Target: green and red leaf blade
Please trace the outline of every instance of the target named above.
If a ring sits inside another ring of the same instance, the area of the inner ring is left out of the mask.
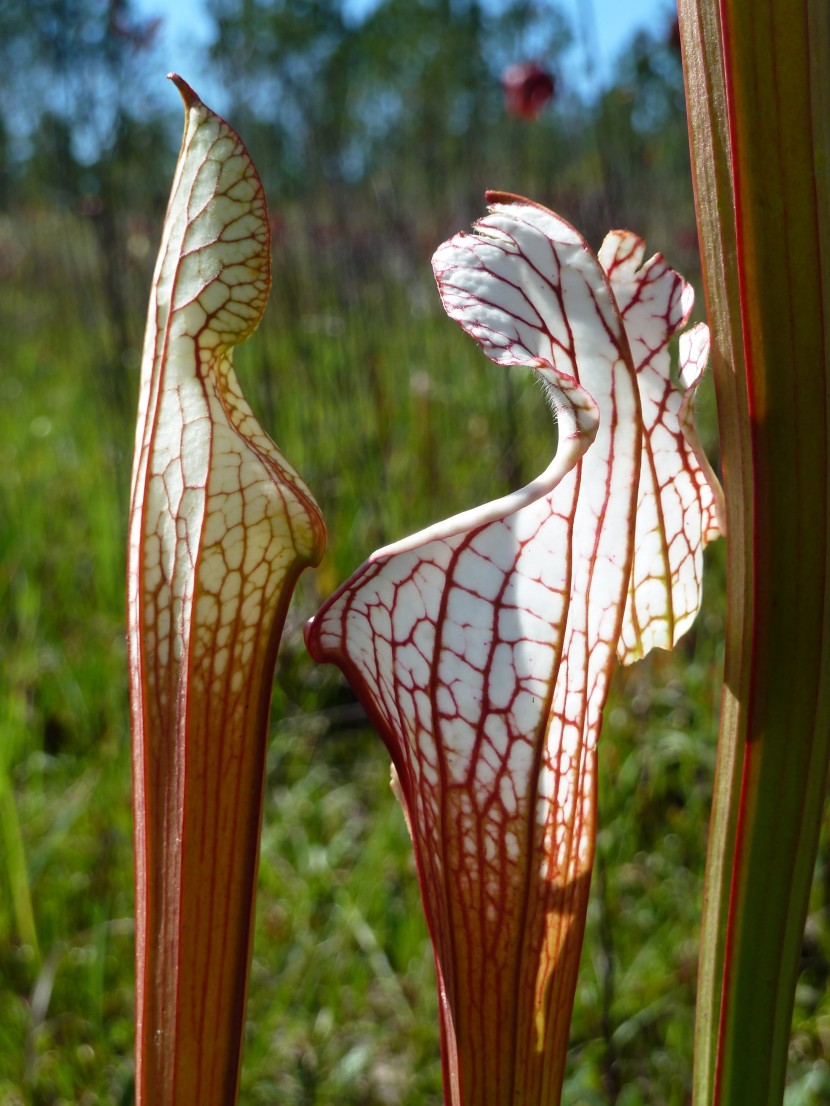
[[[828,330],[830,323],[830,197],[828,186],[827,72],[830,65],[830,21],[826,5],[814,3],[683,2],[679,3],[699,225],[713,343],[728,521],[727,643],[722,721],[706,887],[695,1059],[695,1103],[779,1103],[784,1089],[793,998],[830,750],[828,564]]]

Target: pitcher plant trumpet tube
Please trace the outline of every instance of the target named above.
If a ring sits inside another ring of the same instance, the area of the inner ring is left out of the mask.
[[[143,356],[131,500],[128,554],[128,634],[133,746],[136,876],[136,1102],[145,1106],[228,1106],[237,1096],[261,817],[267,721],[277,647],[293,586],[303,567],[319,562],[326,539],[322,519],[309,490],[258,423],[241,392],[232,364],[232,349],[256,330],[270,288],[270,240],[263,186],[237,133],[205,106],[181,78],[173,76],[185,105],[185,128],[152,286]]]
[[[655,646],[671,647],[695,616],[700,598],[702,545],[718,533],[718,489],[695,438],[688,407],[707,354],[706,327],[689,331],[682,346],[687,397],[680,397],[670,379],[668,341],[689,319],[692,290],[658,255],[643,264],[643,241],[628,232],[610,233],[597,257],[565,220],[537,205],[507,194],[489,193],[489,215],[439,248],[432,262],[445,311],[501,366],[529,365],[541,381],[559,424],[556,454],[539,479],[501,499],[467,511],[378,551],[330,598],[305,630],[311,655],[340,665],[386,744],[415,850],[421,892],[435,953],[440,1003],[445,1101],[452,1106],[532,1106],[559,1101],[594,850],[597,740],[615,656],[628,663]]]

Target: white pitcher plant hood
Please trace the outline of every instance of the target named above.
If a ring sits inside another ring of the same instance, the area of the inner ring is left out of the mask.
[[[656,645],[670,647],[692,620],[700,603],[701,545],[717,533],[715,488],[693,435],[690,416],[669,378],[668,341],[686,321],[692,305],[691,288],[657,256],[643,265],[643,242],[628,232],[612,232],[596,257],[572,226],[538,204],[491,192],[489,215],[439,248],[432,262],[444,308],[498,364],[530,366],[542,381],[560,426],[556,456],[540,478],[509,496],[461,514],[377,552],[330,598],[305,630],[311,655],[340,665],[389,749],[415,850],[421,890],[435,952],[441,1008],[445,1097],[452,1106],[501,1106],[558,1101],[594,851],[596,803],[596,746],[615,655],[628,662]],[[705,362],[704,327],[683,344],[687,385],[693,388]]]

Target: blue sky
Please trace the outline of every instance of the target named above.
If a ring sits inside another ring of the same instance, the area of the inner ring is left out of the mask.
[[[572,21],[579,40],[571,53],[569,80],[582,85],[583,91],[589,91],[601,84],[611,71],[614,63],[636,30],[647,26],[660,30],[667,27],[676,9],[673,0],[561,0],[563,9]],[[145,14],[162,16],[166,25],[160,53],[166,71],[177,71],[193,85],[204,99],[221,112],[223,108],[221,89],[212,88],[210,74],[199,57],[198,47],[209,41],[211,24],[206,14],[204,0],[179,0],[174,5],[168,0],[137,0],[137,8]],[[351,7],[358,11],[373,0],[347,0]],[[586,59],[590,56],[596,68],[592,77],[587,73]]]

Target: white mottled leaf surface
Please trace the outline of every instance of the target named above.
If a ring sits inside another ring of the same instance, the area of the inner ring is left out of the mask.
[[[414,841],[424,902],[436,952],[442,1007],[445,1084],[449,1101],[466,1105],[553,1100],[561,1080],[594,845],[596,745],[630,574],[641,445],[640,402],[622,323],[598,261],[574,229],[552,213],[527,202],[497,196],[473,234],[460,234],[439,249],[432,261],[445,309],[499,364],[530,364],[543,380],[560,425],[558,453],[540,479],[510,496],[459,515],[378,552],[331,598],[306,630],[311,655],[341,665],[390,748]]]
[[[325,538],[321,516],[307,488],[258,423],[241,393],[231,361],[232,347],[246,339],[259,324],[270,285],[270,241],[264,195],[258,175],[239,137],[178,78],[173,78],[185,101],[185,129],[152,285],[142,366],[128,546],[128,598],[137,886],[136,1094],[138,1106],[228,1106],[236,1099],[250,944],[268,709],[277,643],[293,584],[303,567],[319,560]]]
[[[687,322],[694,300],[692,287],[658,254],[644,262],[645,242],[628,231],[613,231],[606,237],[598,256],[608,276],[629,343],[641,398],[643,426],[643,451],[636,516],[635,550],[618,653],[621,663],[632,663],[655,647],[670,649],[694,621],[700,605],[702,584],[702,556],[704,544],[719,534],[717,503],[721,489],[699,445],[693,423],[692,400],[708,355],[708,331],[703,323],[680,337],[680,379],[686,389],[686,399],[671,379],[670,340]]]

